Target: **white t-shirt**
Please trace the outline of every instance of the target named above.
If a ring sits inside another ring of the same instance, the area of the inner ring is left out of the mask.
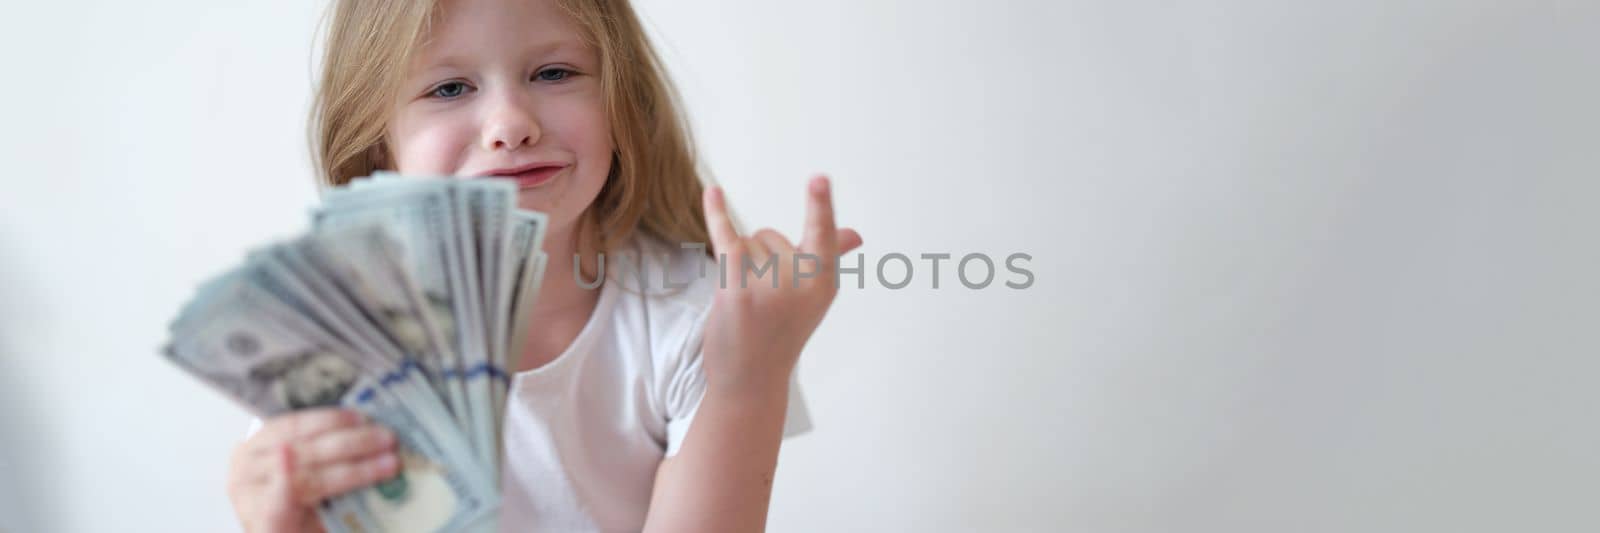
[[[719,279],[717,264],[701,250],[673,248],[655,239],[641,236],[618,255],[607,254],[607,278],[592,316],[571,345],[558,358],[542,367],[514,375],[506,409],[501,531],[639,531],[644,524],[657,467],[664,457],[677,453],[704,392],[705,376],[701,364],[702,332]],[[810,421],[797,385],[792,380],[784,436],[791,436],[810,429]],[[664,271],[674,286],[687,283],[687,287],[669,288],[662,278]],[[642,265],[643,285],[630,267]],[[545,280],[549,283],[568,283],[572,280]]]
[[[641,235],[616,254],[607,254],[607,277],[592,315],[569,347],[546,366],[513,375],[504,419],[501,532],[544,531],[581,532],[639,531],[643,527],[659,462],[678,452],[704,392],[705,377],[701,362],[702,333],[718,281],[718,265],[701,250],[677,248]],[[812,425],[797,383],[792,380],[784,430],[785,438],[808,431]],[[251,422],[250,434],[259,427],[259,420]],[[548,283],[565,283],[573,280],[544,280]]]

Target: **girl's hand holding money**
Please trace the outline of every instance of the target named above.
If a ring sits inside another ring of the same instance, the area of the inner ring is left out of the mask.
[[[236,448],[230,461],[228,492],[236,513],[248,533],[323,531],[314,508],[321,500],[378,482],[394,475],[398,467],[394,435],[386,428],[366,420],[360,413],[345,409],[317,408],[283,414],[267,419],[256,433]]]

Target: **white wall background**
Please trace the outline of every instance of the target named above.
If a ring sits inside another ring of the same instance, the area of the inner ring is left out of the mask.
[[[1600,368],[1600,3],[1571,1],[1060,2],[640,0],[690,107],[709,165],[728,186],[748,223],[798,231],[804,178],[816,170],[835,175],[840,217],[863,231],[869,264],[889,252],[1032,253],[1033,288],[965,290],[945,265],[939,291],[921,262],[912,289],[845,291],[800,365],[818,431],[785,445],[771,520],[772,531],[1203,531],[1596,531],[1600,443],[1595,378]],[[319,0],[300,1],[12,3],[0,23],[3,185],[0,189],[0,532],[225,531],[235,528],[222,489],[226,455],[245,427],[246,414],[155,356],[167,321],[198,280],[239,259],[247,246],[299,230],[314,196],[303,134]]]

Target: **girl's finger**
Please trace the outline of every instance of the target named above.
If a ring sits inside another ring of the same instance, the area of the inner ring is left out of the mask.
[[[757,238],[744,239],[745,242],[744,247],[751,260],[755,268],[759,269],[765,263],[772,254],[772,250],[770,250],[764,242]]]
[[[268,419],[254,438],[258,452],[269,452],[284,443],[299,440],[333,430],[356,425],[365,419],[359,412],[347,409],[325,407],[308,409],[282,415]]]
[[[704,210],[708,229],[715,252],[726,256],[729,261],[736,261],[742,252],[741,240],[727,213],[724,192],[720,186],[714,186],[705,190],[703,197]]]
[[[271,463],[270,456],[261,453],[254,443],[248,441],[237,444],[229,461],[228,485],[236,487],[245,487],[263,484],[268,481],[267,475],[272,471],[269,467],[263,467],[263,463]]]
[[[253,451],[250,459],[241,461],[239,466],[235,467],[235,478],[238,484],[243,486],[262,485],[270,486],[274,481],[283,476],[285,471],[281,464],[283,449],[292,447],[286,443],[276,448],[271,448],[258,452]]]
[[[785,283],[784,277],[793,275],[791,263],[795,254],[795,248],[782,234],[769,228],[764,228],[756,233],[750,240],[764,248],[773,262],[769,273],[763,274],[769,276],[773,279],[768,282],[769,286],[775,283],[780,287]],[[758,268],[769,260],[763,257],[757,264]]]
[[[854,229],[848,228],[839,228],[836,233],[836,241],[838,248],[838,253],[843,254],[851,251],[861,246],[864,242],[861,236]]]
[[[770,253],[781,256],[780,257],[792,255],[795,253],[795,247],[791,244],[787,238],[775,230],[769,229],[761,229],[754,236],[755,240],[763,244]]]
[[[312,467],[370,456],[383,451],[392,450],[395,442],[393,433],[387,428],[374,424],[366,425],[327,432],[305,441],[298,446],[301,465]]]
[[[303,523],[299,531],[306,533],[327,533],[317,513],[308,513],[303,514]]]
[[[281,445],[272,453],[269,463],[273,473],[267,477],[264,499],[255,503],[262,512],[260,519],[266,523],[259,525],[269,531],[274,531],[293,526],[293,518],[300,506],[294,491],[294,479],[297,469],[296,458],[291,446]]]
[[[764,266],[771,254],[764,244],[754,237],[744,239],[745,254],[742,261],[730,264],[727,272],[728,278],[727,287],[731,289],[744,289],[760,285],[765,276],[772,275],[771,269],[763,270]]]
[[[837,237],[829,181],[825,176],[818,176],[810,181],[808,188],[807,222],[801,248],[805,251],[825,257],[831,257],[837,254]]]
[[[393,476],[399,470],[399,460],[395,452],[385,452],[357,461],[349,461],[324,465],[313,470],[307,470],[301,477],[297,493],[298,501],[304,504],[314,504],[325,498],[336,496],[355,489],[371,485]]]

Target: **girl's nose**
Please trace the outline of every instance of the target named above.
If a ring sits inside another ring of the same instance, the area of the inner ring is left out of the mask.
[[[495,151],[502,150],[513,151],[535,144],[539,139],[541,132],[535,116],[527,105],[512,98],[503,99],[490,113],[485,123],[482,142],[484,150]]]

